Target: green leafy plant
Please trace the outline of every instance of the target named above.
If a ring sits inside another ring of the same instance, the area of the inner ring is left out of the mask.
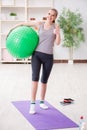
[[[17,14],[12,12],[11,11],[10,16],[17,16]]]
[[[57,21],[59,23],[60,27],[63,31],[64,38],[63,41],[63,46],[68,47],[75,47],[75,48],[79,47],[80,43],[85,40],[84,36],[84,32],[82,27],[81,26],[81,25],[83,21],[81,15],[78,11],[74,12],[73,12],[69,9],[63,8],[63,9]]]

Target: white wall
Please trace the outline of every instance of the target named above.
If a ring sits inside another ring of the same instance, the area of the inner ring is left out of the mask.
[[[81,45],[78,49],[74,50],[73,58],[76,59],[87,59],[87,0],[54,0],[54,6],[58,11],[60,15],[62,9],[65,7],[71,9],[73,11],[75,11],[77,8],[81,14],[83,18],[83,22],[82,27],[84,28],[85,38],[85,42],[81,44]],[[54,59],[68,59],[69,54],[68,53],[68,48],[62,47],[62,42],[61,40],[61,45],[57,46],[55,44],[54,49]]]

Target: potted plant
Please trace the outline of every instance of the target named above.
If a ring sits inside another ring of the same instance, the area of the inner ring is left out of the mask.
[[[81,25],[83,21],[80,13],[77,11],[74,12],[69,9],[63,8],[63,9],[57,21],[59,23],[61,30],[62,28],[64,38],[63,39],[63,45],[64,47],[68,47],[69,49],[70,54],[69,55],[69,59],[68,61],[72,63],[73,63],[73,49],[79,47],[81,42],[85,41],[84,40],[84,36],[83,27],[82,29]]]
[[[16,13],[11,12],[10,15],[13,21],[14,19],[15,21],[17,14]]]

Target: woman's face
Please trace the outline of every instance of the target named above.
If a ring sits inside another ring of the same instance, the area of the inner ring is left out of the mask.
[[[48,14],[47,15],[47,21],[54,23],[52,22],[55,21],[55,20],[57,16],[56,12],[53,10],[49,10]]]

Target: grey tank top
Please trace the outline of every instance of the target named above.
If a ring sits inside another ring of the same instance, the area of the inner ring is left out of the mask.
[[[54,32],[55,26],[55,24],[54,24],[49,28],[51,29],[45,30],[44,27],[44,23],[42,23],[39,28],[39,32],[38,30],[39,36],[39,43],[36,49],[36,51],[37,51],[48,54],[53,54],[53,47],[56,36],[53,32]]]

